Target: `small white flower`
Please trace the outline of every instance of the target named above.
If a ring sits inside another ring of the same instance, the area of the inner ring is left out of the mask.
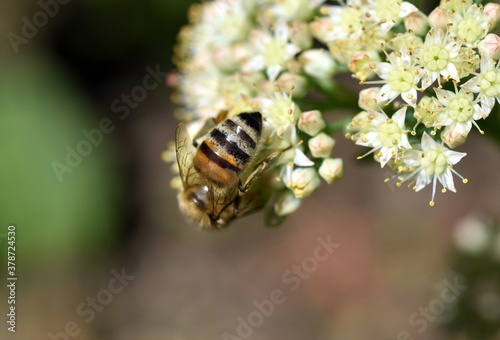
[[[352,72],[352,77],[359,79],[362,83],[369,79],[373,78],[376,75],[372,67],[373,63],[381,61],[378,51],[362,51],[360,52],[354,52],[351,56],[351,58],[348,63],[349,70]]]
[[[288,41],[288,28],[284,21],[278,21],[274,27],[274,33],[272,36],[267,30],[257,29],[251,32],[250,40],[256,51],[256,55],[243,65],[243,71],[252,72],[265,69],[267,75],[270,80],[274,81],[283,69],[287,61],[297,54],[301,50],[296,46]]]
[[[205,3],[200,14],[200,25],[197,27],[199,35],[206,37],[210,40],[210,44],[219,46],[236,41],[242,41],[247,35],[252,24],[248,13],[251,9],[252,5],[248,2],[244,2],[237,0],[219,0]],[[200,45],[200,40],[195,43]],[[218,21],[213,19],[218,17]]]
[[[481,59],[480,73],[461,86],[462,88],[473,93],[477,93],[481,103],[481,107],[483,111],[483,117],[486,117],[491,111],[495,103],[495,100],[500,103],[500,64],[489,57],[488,55],[484,54]]]
[[[291,123],[287,123],[284,131],[281,135],[277,135],[274,142],[268,146],[272,150],[282,150],[288,147],[288,150],[281,156],[277,165],[281,167],[279,171],[279,178],[285,183],[289,183],[293,169],[297,166],[300,167],[310,167],[314,165],[314,162],[309,159],[304,153],[302,144],[297,135],[297,130],[295,124]]]
[[[421,146],[421,150],[414,149],[409,151],[401,160],[405,166],[400,166],[400,169],[406,171],[399,176],[400,181],[397,185],[410,180],[415,183],[414,190],[419,191],[432,182],[432,198],[429,204],[433,207],[437,181],[441,183],[444,189],[456,192],[453,179],[453,174],[459,176],[465,184],[467,181],[452,168],[458,162],[467,154],[453,151],[448,149],[440,143],[435,142],[425,131],[422,136]]]
[[[383,33],[387,33],[396,23],[410,14],[418,11],[418,8],[410,3],[405,1],[395,0],[368,0],[367,5],[368,10],[367,13],[380,23],[381,28]]]
[[[349,126],[350,129],[357,132],[353,137],[356,143],[363,146],[372,147],[372,149],[362,157],[377,151],[377,154],[382,168],[387,162],[393,158],[398,159],[398,155],[401,150],[412,149],[407,137],[407,131],[405,128],[405,119],[407,107],[405,106],[392,115],[390,119],[385,113],[372,110],[368,110],[368,112],[359,114],[355,117]]]
[[[474,120],[477,120],[483,118],[483,112],[474,97],[472,93],[462,89],[459,91],[454,92],[435,88],[437,99],[441,105],[438,116],[435,121],[434,126],[439,128],[443,126],[451,127],[457,133],[467,136],[471,129],[473,124],[481,133],[482,131]]]
[[[400,33],[393,36],[388,42],[387,46],[392,50],[401,50],[404,45],[406,48],[411,54],[415,51],[419,49],[423,46],[423,41],[421,37],[416,35],[413,33],[405,32],[407,33]]]
[[[354,54],[358,52],[376,53],[380,51],[382,45],[387,38],[387,34],[382,31],[381,25],[376,23],[373,16],[365,10],[366,4],[362,5],[356,1],[348,1],[348,3],[340,6],[321,6],[320,13],[325,16],[314,19],[310,24],[312,35],[321,42],[327,45],[334,59],[341,64],[346,64],[350,62]]]
[[[479,7],[477,4],[467,5],[465,10],[458,10],[453,13],[450,24],[448,26],[450,29],[450,34],[455,36],[466,45],[470,47],[475,47],[480,40],[487,34],[491,26],[491,21],[487,14],[483,13],[483,7]]]
[[[401,50],[388,55],[389,62],[374,63],[373,67],[377,75],[383,80],[366,82],[368,84],[385,84],[381,87],[378,100],[381,102],[386,101],[390,102],[400,95],[403,100],[412,107],[415,107],[417,102],[417,96],[418,84],[425,73],[422,69],[415,67],[413,59],[411,55],[407,50],[405,44]]]
[[[315,19],[311,24],[311,30],[314,36],[323,43],[328,43],[333,41],[346,39],[350,37],[354,40],[358,36],[362,34],[363,28],[363,14],[359,6],[321,6],[320,13],[327,16]]]
[[[424,96],[419,102],[416,108],[413,116],[417,119],[417,123],[413,129],[414,132],[417,126],[422,123],[428,128],[435,126],[437,117],[439,113],[441,107],[439,103],[435,97]]]
[[[291,94],[286,94],[285,92],[278,90],[270,94],[265,97],[263,96],[255,98],[254,102],[256,106],[261,112],[264,118],[265,125],[269,125],[269,131],[279,136],[282,135],[289,124],[295,124],[301,111],[292,99]]]
[[[444,30],[440,29],[432,28],[427,35],[423,45],[416,53],[417,64],[425,70],[425,74],[422,78],[422,89],[425,89],[431,85],[434,81],[438,80],[439,87],[441,84],[439,75],[447,79],[451,78],[457,81],[460,80],[457,68],[454,63],[459,61],[458,59],[461,43],[452,37],[446,34]]]
[[[470,47],[466,47],[462,45],[462,46],[459,52],[459,62],[454,62],[458,70],[460,79],[467,77],[471,74],[475,74],[476,70],[480,67],[480,55],[476,51],[476,50]]]
[[[195,118],[204,120],[212,117],[213,113],[218,111],[221,107],[220,103],[221,97],[220,88],[221,80],[223,76],[219,71],[214,68],[208,68],[202,72],[185,72],[180,79],[178,86],[179,90],[182,95],[181,100],[191,112]]]

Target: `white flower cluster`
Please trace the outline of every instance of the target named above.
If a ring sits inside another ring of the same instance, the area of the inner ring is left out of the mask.
[[[324,49],[313,48],[314,41],[309,24],[319,12],[319,7],[323,1],[306,0],[281,1],[277,0],[217,0],[193,6],[190,11],[190,23],[180,31],[175,60],[178,72],[169,79],[176,89],[174,97],[181,107],[176,113],[177,118],[185,123],[191,136],[197,136],[207,122],[224,112],[229,117],[245,112],[258,111],[262,113],[264,126],[259,159],[278,150],[286,150],[272,166],[274,183],[270,183],[274,191],[271,197],[274,213],[279,216],[289,215],[299,207],[302,199],[310,195],[321,184],[321,177],[329,184],[342,177],[343,169],[342,159],[330,157],[335,143],[320,112],[316,110],[302,110],[298,101],[319,83],[326,87],[332,82],[332,77],[337,71],[337,65],[330,53]],[[175,188],[182,190],[178,177],[174,182]],[[174,153],[165,153],[165,158],[172,161]]]
[[[488,4],[483,7],[469,0],[459,1],[445,0],[427,16],[408,5],[400,4],[406,33],[393,34],[381,28],[386,33],[385,41],[379,42],[387,61],[367,56],[365,63],[381,80],[365,80],[373,75],[359,70],[357,74],[363,84],[377,84],[382,86],[363,90],[360,94],[359,106],[364,110],[355,116],[348,128],[350,132],[347,136],[360,145],[370,147],[383,168],[386,164],[395,171],[399,186],[405,181],[417,192],[432,182],[432,198],[429,205],[433,206],[437,181],[442,184],[444,193],[448,190],[455,192],[453,173],[466,182],[452,167],[467,154],[453,151],[443,145],[454,148],[464,143],[473,125],[483,134],[476,121],[488,117],[496,101],[500,101],[500,71],[496,59],[500,58],[500,38],[494,34],[488,34],[500,17],[500,5]],[[398,24],[395,15],[391,23]],[[435,141],[433,136],[440,137],[440,142]],[[396,110],[392,115],[385,112]],[[375,1],[379,4],[386,1]]]
[[[356,115],[348,127],[349,137],[358,144],[369,147],[382,166],[388,166],[395,171],[400,182],[414,183],[417,191],[432,182],[435,190],[436,181],[440,181],[445,189],[455,191],[452,174],[457,174],[452,167],[466,154],[451,151],[432,137],[438,135],[451,149],[461,144],[477,120],[488,116],[500,94],[500,70],[496,61],[500,56],[500,37],[489,33],[500,16],[500,5],[490,4],[483,7],[468,0],[442,0],[441,5],[427,16],[409,2],[398,0],[346,0],[335,3],[324,0],[213,0],[192,6],[189,15],[190,23],[181,30],[174,58],[178,71],[168,79],[176,90],[174,98],[181,108],[176,111],[177,118],[185,123],[191,136],[198,136],[207,123],[224,112],[229,117],[245,112],[261,111],[264,123],[264,135],[259,154],[266,155],[278,150],[286,150],[270,169],[278,183],[270,203],[278,217],[288,215],[297,209],[302,199],[312,193],[320,184],[322,177],[329,184],[342,177],[342,159],[330,157],[336,141],[330,135],[338,129],[336,122],[325,122],[322,112],[355,104],[345,98],[346,88],[337,83],[333,76],[347,70],[363,84],[381,84],[361,91],[358,104],[364,111]],[[165,155],[170,161],[173,157],[171,152]]]

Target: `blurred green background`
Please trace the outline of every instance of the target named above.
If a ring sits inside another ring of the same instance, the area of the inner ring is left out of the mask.
[[[450,268],[456,269],[461,264],[452,241],[456,223],[471,214],[488,213],[498,220],[500,188],[498,146],[486,138],[474,135],[462,150],[469,153],[458,170],[469,178],[468,185],[458,184],[458,194],[440,195],[434,208],[427,207],[431,192],[415,193],[384,184],[385,172],[354,160],[360,149],[337,135],[336,157],[345,158],[346,179],[329,187],[324,186],[304,203],[303,207],[278,229],[264,229],[260,213],[238,221],[224,233],[204,233],[185,225],[177,209],[175,194],[170,188],[170,165],[161,162],[160,154],[174,137],[175,125],[169,90],[158,76],[147,78],[151,89],[141,93],[145,79],[155,68],[164,73],[172,69],[171,54],[177,31],[185,22],[190,1],[147,0],[140,2],[107,0],[83,1],[75,0],[47,8],[55,14],[33,32],[23,20],[45,22],[41,2],[9,0],[0,3],[0,118],[0,339],[90,339],[94,340],[223,339],[227,331],[236,336],[240,321],[256,310],[255,302],[265,301],[276,288],[285,292],[286,299],[254,329],[250,339],[406,339],[405,331],[413,339],[469,339],[461,324],[452,323],[463,311],[451,305],[424,326],[410,324],[409,317],[432,302]],[[16,225],[17,324],[15,333],[7,332],[7,226]],[[320,237],[342,245],[291,292],[282,276],[313,255]],[[477,338],[499,338],[500,303],[492,304],[487,331],[474,319]],[[481,279],[496,288],[485,291],[498,297],[496,261],[487,271],[495,278]],[[120,286],[114,278],[124,270],[130,279]],[[485,261],[478,255],[467,262],[469,268]],[[105,121],[110,132],[97,132]],[[128,96],[141,99],[125,105]],[[33,37],[19,40],[24,30]]]

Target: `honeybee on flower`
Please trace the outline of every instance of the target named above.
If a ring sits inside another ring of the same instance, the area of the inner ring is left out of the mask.
[[[225,226],[237,217],[263,209],[269,224],[278,224],[299,207],[303,199],[312,194],[324,181],[331,184],[343,176],[343,161],[336,156],[334,133],[345,130],[348,137],[358,145],[366,147],[380,165],[392,169],[399,183],[412,183],[417,191],[432,183],[432,203],[438,181],[445,190],[455,191],[453,176],[460,176],[453,168],[466,154],[452,150],[464,143],[473,125],[478,126],[477,120],[488,118],[496,102],[500,101],[498,61],[500,54],[500,38],[491,32],[500,17],[500,4],[478,5],[469,0],[460,2],[444,0],[427,15],[416,8],[411,2],[390,0],[348,1],[300,0],[292,1],[270,0],[211,0],[191,7],[189,24],[181,30],[175,56],[174,98],[179,106],[176,116],[182,124],[177,137],[176,185],[184,212],[188,202],[203,212],[202,217],[190,218],[202,226]],[[243,147],[241,131],[249,132],[242,120],[250,112],[259,122],[259,138],[246,139],[252,146]],[[229,171],[203,146],[234,166],[229,190],[222,191],[221,176]],[[339,73],[349,73],[366,87],[360,92],[345,84]],[[192,173],[204,190],[192,194]],[[351,113],[351,117],[329,115],[341,108]],[[172,147],[165,158],[176,159]],[[242,129],[230,130],[231,121]]]

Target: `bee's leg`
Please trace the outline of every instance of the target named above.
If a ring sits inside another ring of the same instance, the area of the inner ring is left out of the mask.
[[[228,115],[229,111],[227,110],[221,110],[217,116],[213,118],[214,122],[217,124],[221,123],[223,121],[228,118]]]
[[[234,207],[234,217],[240,217],[245,216],[253,213],[261,209],[265,205],[265,201],[263,201],[258,193],[254,194],[255,193],[248,193],[244,195],[240,195],[235,199],[233,209]]]
[[[274,152],[268,156],[258,164],[254,171],[249,175],[245,183],[243,185],[240,180],[239,187],[239,192],[244,193],[249,190],[249,189],[255,180],[257,179],[273,160],[280,156],[286,151],[290,149],[293,146],[290,146],[286,148],[285,149]]]

